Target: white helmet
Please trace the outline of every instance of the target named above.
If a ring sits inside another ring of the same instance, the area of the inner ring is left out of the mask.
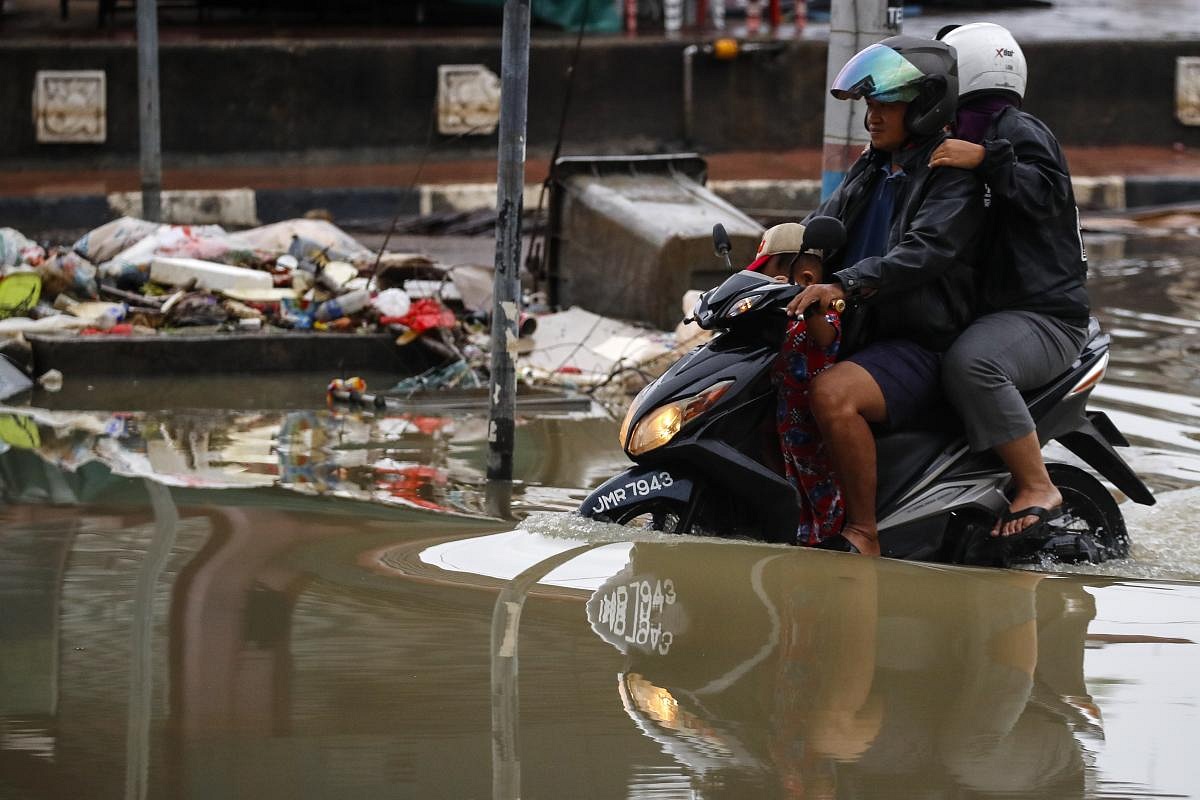
[[[1023,52],[1009,31],[1003,27],[992,23],[972,23],[942,30],[936,38],[955,48],[958,57],[959,91],[960,99],[984,91],[1005,91],[1016,95],[1018,99],[1023,99],[1027,80],[1027,68]]]

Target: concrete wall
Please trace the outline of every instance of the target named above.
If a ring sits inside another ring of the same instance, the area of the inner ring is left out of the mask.
[[[318,162],[410,157],[422,151],[429,136],[438,64],[483,63],[499,74],[499,40],[381,41],[223,42],[165,45],[162,50],[163,144],[169,166],[207,162],[284,163],[297,154]],[[0,164],[11,167],[77,164],[83,168],[137,163],[136,53],[132,43],[0,44]],[[1032,74],[1028,108],[1048,122],[1066,145],[1096,145],[1126,143],[1200,146],[1200,128],[1186,128],[1173,117],[1175,56],[1197,53],[1200,42],[1037,42],[1026,48]],[[694,145],[704,152],[820,145],[825,77],[825,43],[793,41],[780,52],[748,54],[731,63],[696,57]],[[598,39],[584,43],[565,135],[564,152],[656,152],[683,148],[682,50],[687,41]],[[37,144],[30,107],[34,75],[39,69],[102,69],[107,72],[108,141],[94,145]],[[534,42],[531,54],[529,142],[532,152],[549,153],[557,131],[573,41],[557,39]],[[495,135],[454,139],[433,133],[434,157],[495,154]]]

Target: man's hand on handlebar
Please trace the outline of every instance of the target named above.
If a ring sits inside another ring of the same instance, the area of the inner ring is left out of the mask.
[[[838,311],[844,309],[846,295],[840,283],[827,283],[825,284],[813,284],[807,287],[799,294],[789,302],[786,312],[789,317],[798,318],[808,313],[813,309],[822,313],[827,313],[831,306]]]

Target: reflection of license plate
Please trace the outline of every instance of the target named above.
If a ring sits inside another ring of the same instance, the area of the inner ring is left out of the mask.
[[[673,578],[658,578],[653,575],[640,575],[631,580],[614,582],[611,578],[594,593],[587,606],[588,615],[594,630],[623,653],[628,653],[632,647],[646,653],[656,652],[660,655],[667,655],[676,636],[675,630],[683,628],[682,602],[678,608],[673,608],[678,600]]]
[[[624,484],[596,497],[592,510],[593,514],[602,513],[609,510],[637,499],[654,495],[671,488],[676,482],[669,472],[660,470],[630,481]]]

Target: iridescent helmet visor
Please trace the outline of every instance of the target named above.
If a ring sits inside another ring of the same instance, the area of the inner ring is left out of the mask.
[[[866,48],[850,59],[837,75],[830,90],[834,98],[854,100],[868,98],[882,102],[911,102],[919,94],[917,85],[924,75],[921,71],[896,50],[881,44],[875,44]]]

